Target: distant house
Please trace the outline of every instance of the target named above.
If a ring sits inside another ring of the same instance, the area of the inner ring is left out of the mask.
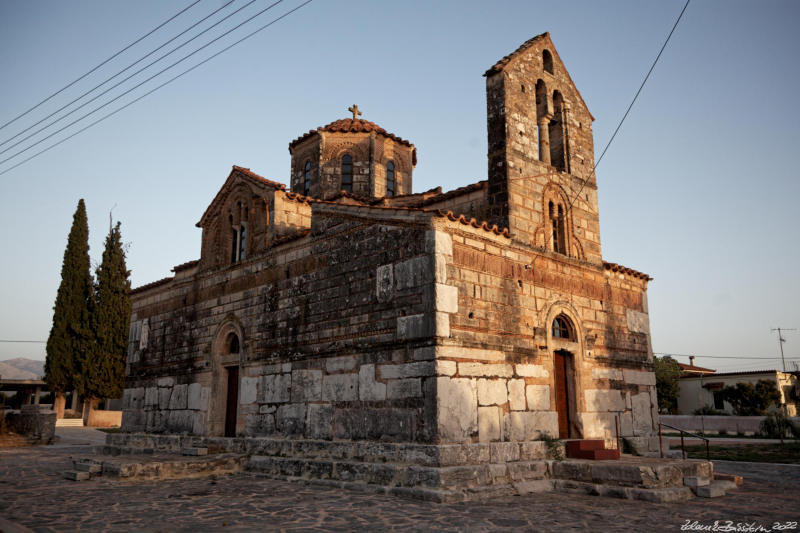
[[[722,399],[722,390],[727,386],[734,386],[738,383],[746,382],[754,385],[760,380],[774,381],[781,395],[780,404],[786,407],[787,416],[797,416],[797,404],[791,400],[791,390],[797,386],[798,378],[796,374],[774,370],[765,370],[717,373],[712,369],[695,366],[692,356],[689,365],[679,363],[682,370],[682,375],[679,380],[678,414],[690,415],[705,405],[728,414],[733,414],[732,406]]]

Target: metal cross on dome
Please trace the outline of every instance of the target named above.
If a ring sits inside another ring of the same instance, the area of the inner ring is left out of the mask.
[[[348,108],[348,112],[349,110],[353,115],[353,120],[359,119],[358,118],[358,116],[363,114],[360,110],[359,112],[358,106],[354,104],[354,105]]]

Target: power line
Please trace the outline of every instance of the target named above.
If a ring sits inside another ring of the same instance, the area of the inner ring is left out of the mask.
[[[49,96],[37,104],[21,114],[0,126],[0,130],[11,124],[39,107],[62,92],[91,74],[104,65],[143,40],[200,2],[200,0],[197,0],[174,15],[149,32],[125,47],[84,74]]]
[[[232,16],[253,4],[256,0],[251,1],[186,41],[107,89],[72,110],[1,151],[0,154],[5,153],[76,112],[124,83],[220,24]],[[177,38],[184,34],[235,1],[229,0],[226,4],[141,58],[123,69],[90,90],[86,92],[39,121],[0,144],[3,145],[36,126],[105,84]],[[15,157],[52,136],[46,137],[0,162],[1,164]],[[152,77],[106,103],[110,103],[134,90],[151,79]],[[179,61],[155,75],[154,77],[180,62]],[[54,133],[63,132],[63,128]],[[183,59],[190,57],[191,53]],[[102,106],[95,110],[100,110]]]
[[[12,159],[45,141],[100,110],[150,81],[184,61],[224,37],[256,18],[283,1],[284,0],[278,0],[264,9],[210,41],[141,82],[75,120],[53,132],[23,149],[0,161],[0,165]],[[117,84],[83,104],[65,116],[71,114],[116,87],[121,83],[128,80],[132,75],[121,82]],[[137,72],[133,75],[140,73],[144,68]],[[1,154],[8,150],[4,150]],[[251,3],[256,0],[251,0]]]
[[[307,0],[301,4],[257,29],[249,34],[209,57],[158,86],[121,107],[95,121],[55,143],[31,156],[1,172],[0,176],[14,169],[72,138],[130,106],[163,87],[169,84],[237,45],[312,2],[314,0]]]
[[[665,41],[631,102],[608,142],[602,152],[600,156],[593,166],[589,175],[586,179],[582,181],[580,189],[568,206],[567,210],[571,210],[574,203],[580,195],[586,183],[595,173],[597,167],[600,163],[616,136],[649,78],[679,23],[691,0],[686,0],[685,4],[674,24]]]
[[[0,339],[0,343],[45,343],[48,341],[30,340],[14,340]]]
[[[708,355],[686,354],[682,354],[662,352],[652,352],[656,355],[663,355],[685,357],[691,357],[715,359],[734,359],[757,360],[777,360],[778,356],[772,357],[750,356],[722,356]],[[786,359],[792,360],[795,359],[800,360],[800,357],[790,357]]]

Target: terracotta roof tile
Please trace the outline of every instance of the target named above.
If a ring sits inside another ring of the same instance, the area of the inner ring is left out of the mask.
[[[345,198],[353,200],[366,205],[370,205],[380,201],[381,200],[373,200],[369,198],[358,195],[352,193],[347,191],[341,190],[327,201],[334,202],[340,199]]]
[[[653,278],[646,274],[624,266],[614,263],[603,261],[603,265],[605,269],[613,272],[625,274],[648,281],[654,280]]]
[[[131,295],[137,294],[153,288],[167,284],[173,281],[174,277],[167,277],[138,287],[130,291]]]
[[[330,132],[357,133],[366,133],[375,132],[406,146],[412,147],[414,145],[406,140],[386,131],[386,130],[375,123],[361,119],[344,118],[309,131],[305,134],[290,142],[289,149],[291,150],[297,145],[319,132],[323,131]]]
[[[192,268],[201,262],[198,258],[197,260],[195,260],[189,261],[179,265],[175,266],[172,268],[172,272],[176,272],[175,273]]]
[[[305,203],[310,204],[318,200],[311,197],[289,191],[285,191],[285,194],[288,199],[293,200],[300,203]]]
[[[488,180],[484,180],[461,187],[423,200],[422,205],[428,205],[446,200],[476,191],[488,188]]]
[[[678,364],[682,371],[686,372],[697,373],[714,373],[715,371],[714,369],[710,369],[693,365],[681,363]]]
[[[248,168],[240,167],[236,165],[233,165],[233,170],[238,171],[260,182],[271,186],[276,188],[280,190],[286,190],[286,185],[282,183],[276,182],[265,178],[253,172]]]
[[[454,215],[452,211],[447,211],[437,210],[434,211],[438,216],[447,218],[448,220],[461,222],[461,224],[468,225],[475,228],[479,228],[489,232],[509,238],[510,236],[508,228],[499,229],[496,225],[491,225],[486,221],[478,221],[474,218],[469,218],[469,219],[462,214],[458,216]]]

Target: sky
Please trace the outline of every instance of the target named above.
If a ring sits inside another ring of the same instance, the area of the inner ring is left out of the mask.
[[[309,130],[349,115],[347,107],[357,103],[365,118],[416,144],[419,161],[414,174],[415,193],[441,185],[444,191],[487,178],[485,70],[533,36],[547,31],[594,117],[595,152],[599,157],[684,5],[684,0],[578,1],[417,1],[395,2],[316,0],[127,108],[0,177],[0,340],[47,340],[66,239],[78,199],[86,199],[92,262],[99,262],[110,215],[121,222],[133,287],[171,275],[171,267],[199,257],[201,231],[194,226],[235,164],[287,184],[289,171],[288,143]],[[647,273],[654,278],[648,289],[653,351],[697,356],[696,364],[724,371],[781,368],[776,327],[800,328],[800,239],[798,235],[800,184],[795,154],[800,144],[800,115],[796,89],[800,84],[800,3],[792,1],[693,0],[633,109],[597,169],[603,258]],[[189,5],[190,1],[105,1],[7,0],[0,3],[0,124],[7,122],[113,55]],[[63,112],[71,110],[246,3],[204,0],[18,121],[0,129],[0,142],[8,140],[220,7],[221,12]],[[298,5],[302,0],[285,0],[252,21],[82,121],[0,165],[0,173],[130,101]],[[241,12],[59,123],[0,155],[3,160],[141,82],[270,4],[257,0]],[[45,359],[44,343],[0,343],[0,360],[18,357]],[[800,360],[800,331],[784,332],[787,367]],[[47,121],[0,147],[0,152],[45,125]]]

